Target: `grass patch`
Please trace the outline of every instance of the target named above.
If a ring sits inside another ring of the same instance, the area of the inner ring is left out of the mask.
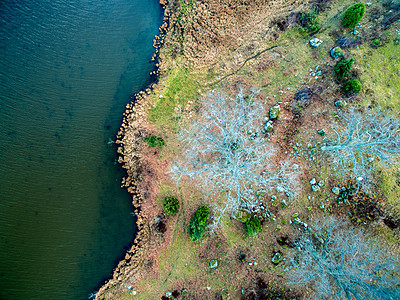
[[[192,70],[182,67],[177,67],[172,69],[166,78],[165,82],[161,86],[165,87],[158,95],[154,95],[155,100],[153,103],[153,107],[149,110],[148,117],[149,121],[158,127],[165,127],[174,131],[178,130],[180,122],[187,116],[185,113],[189,109],[188,105],[189,101],[196,102],[200,86],[195,75],[190,71]]]
[[[371,104],[385,108],[391,108],[395,113],[400,114],[400,45],[395,42],[396,37],[393,33],[393,35],[389,42],[383,46],[376,49],[373,49],[367,46],[362,47],[358,52],[357,58],[361,71],[360,79],[363,84],[363,89],[367,96],[362,104],[366,106]],[[400,39],[400,35],[397,35],[397,41]]]

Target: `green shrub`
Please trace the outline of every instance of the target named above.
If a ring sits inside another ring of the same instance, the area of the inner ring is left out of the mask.
[[[347,28],[354,27],[360,21],[363,16],[365,12],[365,4],[363,3],[356,3],[347,9],[343,15],[342,22],[344,27]]]
[[[315,10],[309,13],[302,13],[301,15],[300,22],[301,20],[301,25],[306,28],[306,29],[309,33],[313,33],[319,30],[320,28],[320,24],[318,20],[316,11]]]
[[[164,198],[163,203],[162,203],[165,214],[173,216],[174,214],[178,212],[179,208],[179,202],[177,198],[169,196]]]
[[[261,223],[260,222],[258,218],[254,218],[254,217],[245,222],[245,230],[249,236],[254,236],[259,233],[262,229]]]
[[[359,93],[361,90],[361,85],[360,81],[355,79],[351,79],[344,83],[342,88],[343,90],[346,94]]]
[[[200,239],[204,233],[206,228],[209,215],[210,211],[208,206],[203,206],[198,209],[192,217],[189,222],[188,233],[189,237],[194,241],[196,241]]]
[[[352,58],[348,60],[346,60],[344,59],[336,63],[334,67],[334,71],[337,77],[342,78],[343,78],[348,75],[351,69],[354,59]]]
[[[163,138],[158,136],[152,135],[149,137],[145,137],[144,140],[149,146],[154,147],[158,146],[160,147],[166,144]]]

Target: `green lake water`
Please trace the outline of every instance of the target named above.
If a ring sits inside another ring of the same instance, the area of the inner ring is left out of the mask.
[[[152,40],[162,22],[162,9],[156,0],[0,0],[0,299],[85,299],[107,279],[134,239],[135,226],[130,197],[119,185],[124,172],[116,163],[116,147],[108,141],[115,138],[125,106],[132,94],[147,86],[151,81],[149,74],[155,67],[150,61],[154,51]]]

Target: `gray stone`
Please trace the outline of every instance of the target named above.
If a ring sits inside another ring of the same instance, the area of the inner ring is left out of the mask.
[[[270,120],[269,120],[264,127],[264,129],[267,133],[268,132],[272,131],[273,127],[272,123],[273,124],[274,123]]]
[[[335,106],[341,108],[345,107],[347,104],[348,103],[344,100],[339,100],[335,102]]]
[[[334,187],[333,186],[332,191],[334,194],[339,195],[340,193],[340,188],[336,187]]]
[[[172,292],[166,292],[165,296],[168,298],[172,298]]]
[[[311,185],[315,185],[317,183],[316,178],[312,178],[310,182]]]
[[[331,48],[330,53],[331,56],[336,59],[343,58],[344,58],[344,54],[341,48],[339,47],[333,47],[335,48]]]
[[[296,224],[300,224],[301,222],[301,221],[298,217],[294,217],[293,219],[293,223]]]
[[[314,38],[309,41],[309,42],[312,47],[317,48],[323,43],[323,41],[317,38]]]
[[[274,106],[270,108],[269,113],[270,119],[277,119],[279,115],[280,111],[280,106],[281,105],[278,104],[274,105]]]
[[[324,182],[325,181],[321,180],[318,182],[318,186],[322,187],[323,185],[324,187]]]
[[[283,257],[281,253],[277,252],[276,252],[272,258],[271,261],[275,264],[277,264],[282,261]]]
[[[312,190],[315,192],[320,190],[320,186],[318,185],[312,185]]]
[[[218,265],[218,261],[216,260],[211,260],[210,262],[210,266],[211,270],[212,268],[216,268]]]

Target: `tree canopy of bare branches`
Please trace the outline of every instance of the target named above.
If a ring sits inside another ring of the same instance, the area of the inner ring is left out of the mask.
[[[314,291],[315,299],[400,299],[399,262],[385,250],[377,248],[377,243],[373,244],[367,241],[365,236],[361,231],[351,227],[343,221],[331,217],[322,221],[316,222],[300,239],[290,258],[291,266],[287,274],[288,283],[292,286],[296,286],[301,288],[308,287]]]
[[[230,98],[220,93],[211,93],[206,99],[202,100],[201,117],[192,124],[188,130],[181,131],[181,139],[184,151],[182,160],[176,162],[172,169],[173,176],[179,181],[184,175],[193,180],[217,202],[221,199],[227,199],[222,206],[215,205],[214,210],[220,213],[214,215],[215,221],[216,225],[225,211],[234,212],[240,207],[250,209],[256,205],[258,199],[256,194],[261,190],[266,191],[274,187],[279,191],[293,193],[294,187],[295,168],[287,162],[277,166],[271,165],[271,159],[275,153],[275,148],[268,144],[267,140],[262,133],[263,124],[266,114],[261,104],[254,100],[254,92],[247,97],[240,90],[235,98]]]
[[[374,159],[377,158],[386,164],[399,164],[400,142],[400,122],[394,119],[386,112],[373,112],[368,110],[364,113],[351,109],[349,112],[340,114],[343,121],[340,127],[336,126],[334,129],[336,133],[336,139],[328,144],[322,147],[321,150],[330,152],[340,167],[342,171],[348,172],[358,180],[364,182],[369,182],[371,174],[371,164]]]

